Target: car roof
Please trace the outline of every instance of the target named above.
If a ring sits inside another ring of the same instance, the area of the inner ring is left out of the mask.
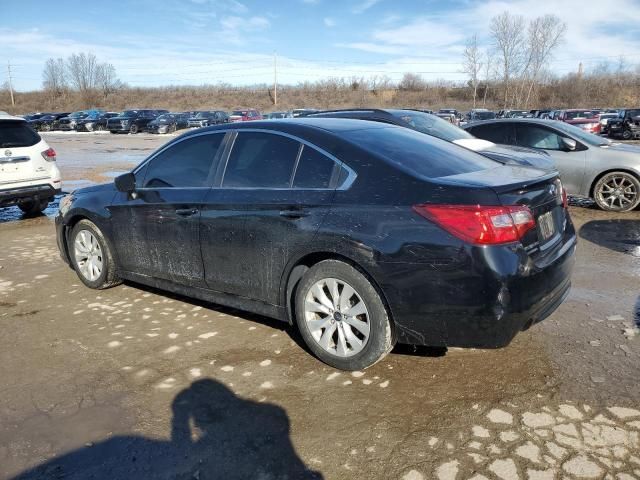
[[[464,129],[473,127],[477,127],[488,124],[511,123],[533,123],[543,125],[552,126],[557,125],[556,121],[548,119],[532,118],[502,118],[498,119],[493,119],[472,123],[460,127]]]
[[[27,122],[24,118],[11,115],[6,112],[0,112],[0,120],[13,121],[20,121]]]

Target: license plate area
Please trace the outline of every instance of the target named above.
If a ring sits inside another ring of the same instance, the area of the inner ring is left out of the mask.
[[[538,231],[541,242],[545,242],[554,236],[555,232],[555,224],[553,215],[553,211],[549,211],[539,216],[537,221],[538,227]]]

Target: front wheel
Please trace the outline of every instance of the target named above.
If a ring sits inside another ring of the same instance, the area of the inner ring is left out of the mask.
[[[631,140],[633,139],[633,135],[631,130],[625,129],[622,133],[622,138],[625,140]]]
[[[40,199],[33,199],[22,202],[18,204],[19,208],[21,209],[25,216],[35,216],[41,214],[45,210],[49,203],[50,199],[38,200]]]
[[[138,130],[138,126],[134,124],[135,125],[131,125],[129,132],[132,134],[137,134],[139,129]]]
[[[625,172],[612,172],[599,179],[594,188],[594,199],[599,207],[604,210],[611,211],[630,211],[637,207],[640,202],[640,181],[634,176]]]
[[[116,267],[112,255],[101,231],[94,223],[88,220],[81,220],[74,227],[69,238],[69,251],[72,264],[80,280],[87,286],[94,289],[104,289],[121,283],[116,274]]]
[[[352,266],[338,260],[326,260],[315,265],[306,272],[296,289],[296,322],[300,332],[307,345],[320,360],[333,367],[349,371],[363,369],[371,366],[383,358],[393,347],[391,324],[386,308],[378,292],[368,279]]]

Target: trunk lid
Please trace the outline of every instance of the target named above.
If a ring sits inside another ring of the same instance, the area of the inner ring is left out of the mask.
[[[512,206],[521,205],[529,208],[536,223],[536,228],[528,230],[521,242],[530,254],[542,254],[560,241],[566,228],[567,212],[563,203],[563,188],[557,171],[551,172],[533,168],[520,167],[511,165],[505,165],[495,168],[489,169],[438,179],[450,183],[487,187],[494,191],[500,204],[504,206]]]

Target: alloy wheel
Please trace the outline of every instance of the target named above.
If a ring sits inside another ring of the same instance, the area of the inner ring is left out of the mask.
[[[370,319],[367,307],[360,294],[350,284],[335,278],[327,278],[318,281],[310,288],[305,297],[304,317],[310,333],[319,346],[328,352],[339,357],[350,357],[362,351],[369,339],[370,333]]]
[[[632,205],[636,204],[638,193],[635,182],[625,174],[613,175],[601,184],[597,193],[599,202],[612,210],[623,210],[628,208]]]
[[[99,278],[102,273],[103,267],[103,254],[100,244],[95,236],[89,230],[80,230],[76,236],[74,243],[74,254],[77,266],[84,278],[92,282]]]

